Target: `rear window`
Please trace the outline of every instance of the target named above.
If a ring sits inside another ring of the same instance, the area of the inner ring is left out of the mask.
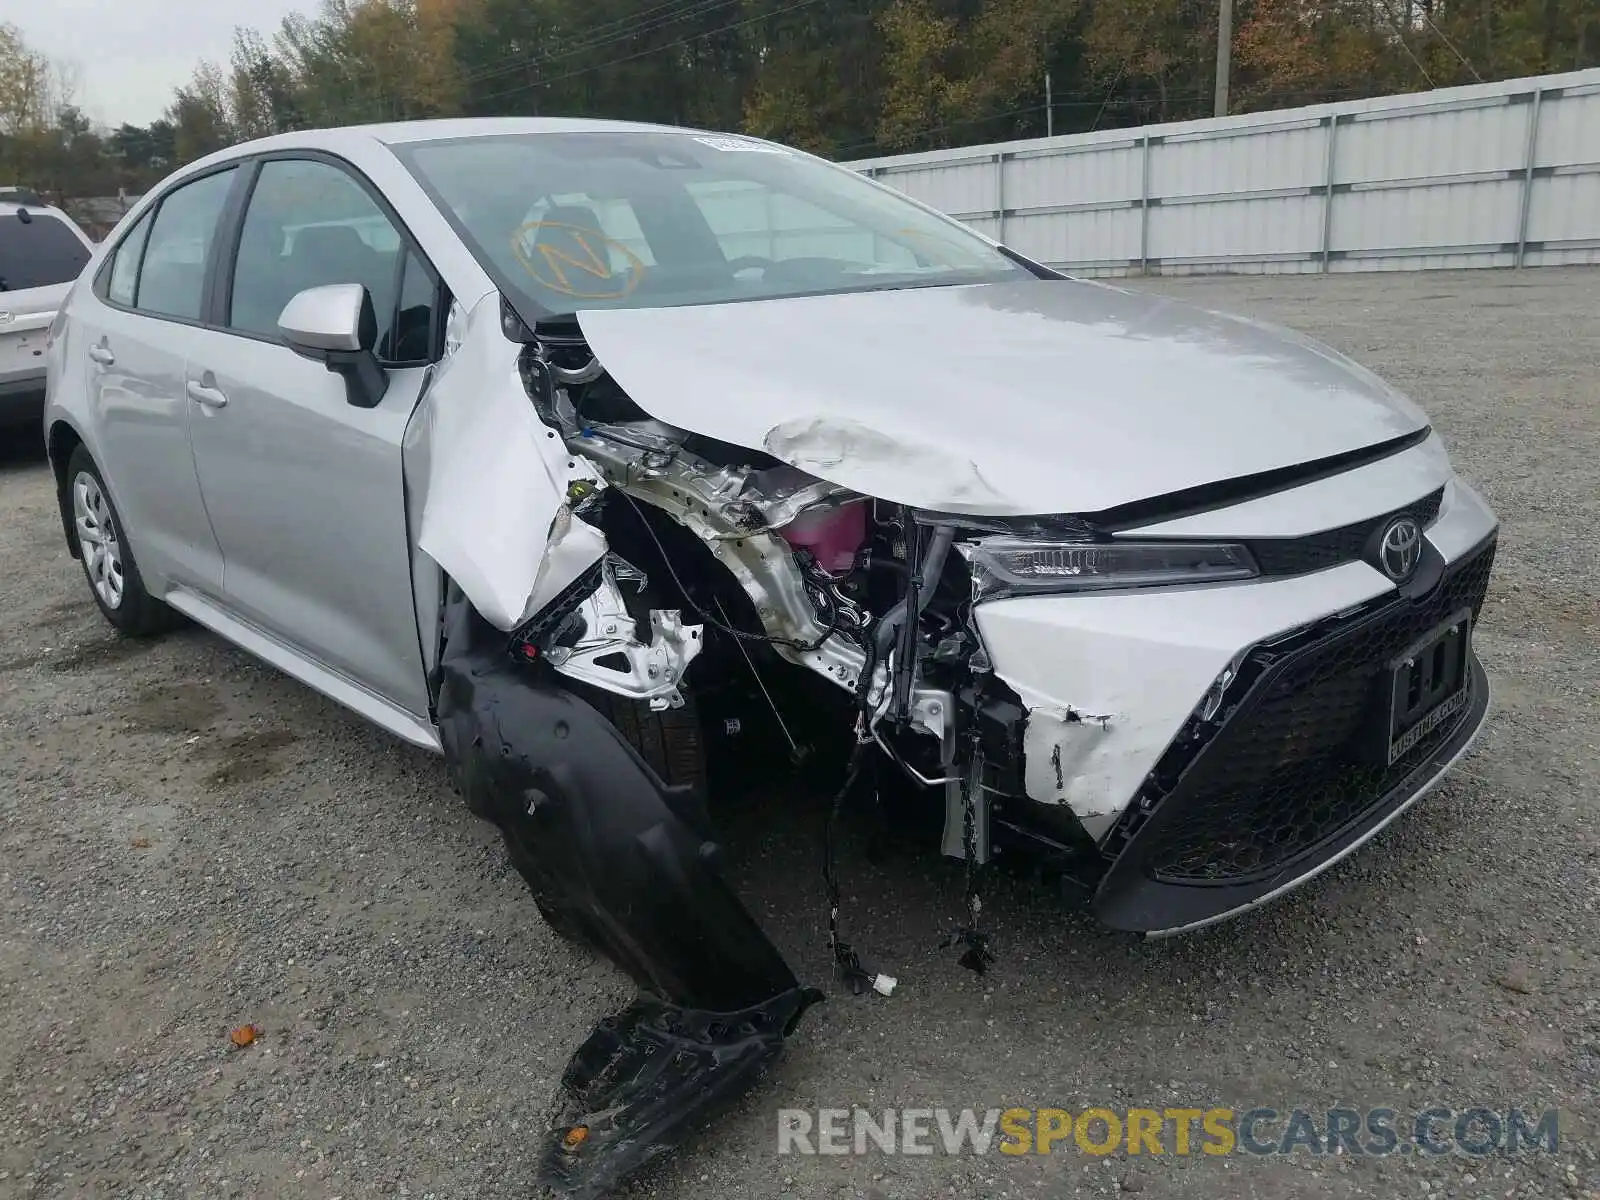
[[[32,212],[27,222],[14,214],[0,215],[0,291],[12,291],[70,282],[77,278],[90,257],[90,248],[58,218],[46,213]]]

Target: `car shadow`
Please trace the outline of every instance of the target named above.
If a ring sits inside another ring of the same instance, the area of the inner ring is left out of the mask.
[[[46,447],[41,432],[31,424],[17,427],[0,427],[0,473],[37,467],[48,462]]]

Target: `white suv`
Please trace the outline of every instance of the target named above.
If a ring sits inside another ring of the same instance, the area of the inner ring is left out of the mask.
[[[46,381],[46,346],[50,327],[72,285],[91,256],[94,247],[79,227],[64,213],[52,207],[29,203],[0,202],[0,428],[36,423],[42,415]]]

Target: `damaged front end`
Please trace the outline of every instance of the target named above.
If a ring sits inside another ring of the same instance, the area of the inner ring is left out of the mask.
[[[982,972],[994,956],[983,926],[976,871],[998,850],[997,802],[1033,791],[1030,778],[1070,743],[1064,734],[1050,752],[1024,743],[1048,728],[992,670],[972,612],[985,582],[981,548],[1014,537],[1081,538],[1071,518],[976,518],[883,501],[818,477],[771,453],[725,443],[654,420],[608,375],[571,318],[528,327],[504,304],[492,325],[481,304],[469,323],[496,349],[447,363],[424,408],[431,437],[419,546],[449,578],[434,666],[437,720],[453,779],[474,812],[495,824],[551,926],[611,957],[639,987],[638,1000],[596,1028],[568,1065],[543,1177],[559,1190],[592,1197],[680,1139],[696,1115],[743,1090],[771,1062],[817,992],[805,988],[723,880],[706,805],[704,762],[696,737],[673,741],[696,711],[739,680],[744,700],[721,724],[729,732],[763,719],[780,736],[791,766],[831,748],[850,765],[834,813],[846,802],[868,756],[908,783],[917,803],[943,813],[943,851],[967,864],[966,908],[949,935],[964,965]],[[889,993],[894,980],[865,970],[841,938],[830,839],[825,855],[831,955],[853,990]],[[1070,856],[1094,849],[1067,809],[1053,827],[1029,836]],[[1111,717],[1061,712],[1060,723],[1104,728]],[[508,519],[496,491],[514,499],[523,520]],[[490,509],[486,530],[464,517]]]

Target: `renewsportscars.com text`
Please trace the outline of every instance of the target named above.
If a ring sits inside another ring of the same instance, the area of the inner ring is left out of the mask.
[[[1526,1112],[1516,1107],[1475,1106],[1459,1109],[1437,1106],[1404,1111],[1384,1107],[1327,1109],[1215,1106],[1114,1109],[1100,1106],[1076,1110],[1050,1107],[976,1110],[936,1108],[778,1110],[778,1153],[812,1155],[955,1155],[1080,1153],[1099,1157],[1121,1151],[1131,1155],[1334,1154],[1374,1156],[1556,1152],[1559,1144],[1559,1111]]]

